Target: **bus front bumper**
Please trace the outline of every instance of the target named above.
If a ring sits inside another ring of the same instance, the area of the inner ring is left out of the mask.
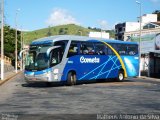
[[[25,74],[25,81],[29,83],[34,82],[49,82],[49,78],[44,76],[42,77],[37,77],[33,76],[35,77],[30,76],[26,76]]]
[[[44,73],[46,74],[37,75],[33,75],[25,74],[25,81],[27,82],[31,82],[29,83],[34,82],[57,82],[61,81],[57,78],[59,78],[59,74],[54,74],[52,77],[51,73]]]

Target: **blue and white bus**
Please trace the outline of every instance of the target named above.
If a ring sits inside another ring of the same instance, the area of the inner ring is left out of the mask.
[[[75,85],[78,81],[89,80],[97,80],[102,79],[115,78],[115,80],[122,81],[128,77],[134,77],[138,75],[139,67],[139,63],[138,44],[134,42],[128,42],[117,40],[110,40],[97,38],[93,38],[80,36],[64,35],[55,36],[38,39],[32,42],[29,49],[26,59],[25,72],[24,71],[25,77],[26,82],[65,82],[69,85]]]

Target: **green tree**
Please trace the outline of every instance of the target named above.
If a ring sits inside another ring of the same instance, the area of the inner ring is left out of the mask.
[[[34,39],[37,39],[37,32],[34,32],[35,36]]]
[[[50,26],[48,28],[47,36],[51,36],[52,34]]]
[[[59,35],[63,35],[67,34],[67,32],[68,28],[60,28],[59,31]]]
[[[11,28],[10,27],[10,26],[5,25],[4,28],[4,55],[9,57],[13,59],[14,59],[14,58],[15,54],[14,56],[15,50],[15,29]],[[20,50],[20,37],[21,31],[17,31],[17,45],[18,53]]]

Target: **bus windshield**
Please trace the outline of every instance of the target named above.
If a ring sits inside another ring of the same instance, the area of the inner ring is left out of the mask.
[[[50,67],[52,67],[58,64],[62,61],[63,53],[64,53],[64,49],[62,49],[62,48],[58,46],[59,47],[54,46],[56,47],[52,50],[51,51],[48,56],[47,54],[47,50],[43,51],[45,50],[40,50],[40,52],[37,50],[33,50],[29,51],[29,52],[26,58],[26,62],[25,69],[29,71],[37,71],[46,69]]]
[[[42,44],[38,45],[32,45],[30,46],[30,50],[26,58],[25,67],[26,70],[33,71],[41,70],[45,69],[49,67],[49,57],[47,57],[46,50],[51,47],[51,44]]]
[[[58,64],[62,61],[62,59],[64,52],[66,46],[68,41],[66,40],[62,40],[64,41],[58,41],[53,44],[55,45],[51,44],[34,44],[30,45],[30,47],[28,55],[26,57],[25,66],[25,70],[32,71],[38,71],[46,69],[54,66]],[[47,52],[48,49],[54,46],[55,46],[55,48],[48,53]]]
[[[28,70],[32,70],[30,71],[35,70],[41,70],[45,69],[49,67],[49,58],[48,58],[46,53],[38,53],[35,51],[30,51],[28,55],[26,60],[26,64],[25,69]]]

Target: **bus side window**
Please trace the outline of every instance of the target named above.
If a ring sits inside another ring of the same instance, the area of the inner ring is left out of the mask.
[[[80,53],[86,55],[95,55],[95,52],[94,47],[92,42],[82,42],[80,48]]]
[[[95,53],[98,55],[106,55],[107,53],[107,46],[106,46],[102,43],[96,43],[94,44],[95,46]]]
[[[61,41],[56,41],[54,44],[54,46],[60,46],[62,51],[63,51],[63,54],[65,50],[68,42],[68,40],[63,40]]]
[[[69,48],[68,53],[68,55],[66,56],[70,57],[76,55],[78,55],[78,42],[74,41],[72,41]]]
[[[108,47],[108,55],[115,55],[112,49]],[[114,46],[115,48],[114,44],[110,43],[108,43],[109,45],[115,49]]]
[[[127,45],[127,49],[128,55],[134,55],[138,54],[138,45]]]
[[[120,55],[127,55],[127,46],[124,44],[117,44],[117,46],[118,50],[117,50]]]
[[[52,67],[58,64],[62,61],[63,54],[62,50],[63,52],[62,48],[57,48],[53,50],[52,49],[50,63],[51,67]]]
[[[80,48],[80,53],[83,54],[88,54],[88,50],[85,42],[82,42]]]

